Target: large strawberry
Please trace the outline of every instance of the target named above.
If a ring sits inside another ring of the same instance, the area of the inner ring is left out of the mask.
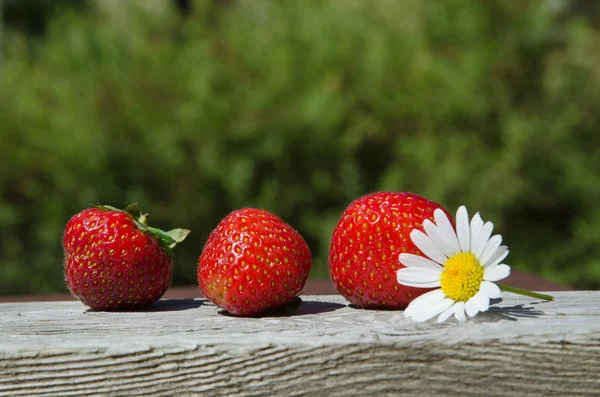
[[[448,214],[449,219],[453,219],[442,206],[415,194],[407,193],[382,192],[366,195],[356,200],[347,207],[335,229],[332,238],[329,255],[329,271],[331,279],[339,292],[353,304],[359,307],[375,308],[404,309],[414,298],[430,290],[404,286],[397,283],[396,270],[405,267],[399,263],[398,256],[403,252],[422,255],[410,238],[411,231],[416,228],[422,230],[422,225],[425,219],[433,219],[433,213],[439,207]]]
[[[223,219],[209,237],[198,262],[198,279],[205,297],[218,306],[237,316],[255,316],[268,310],[283,306],[291,302],[303,289],[311,267],[311,257],[309,249],[302,237],[290,226],[274,215],[264,210],[245,208],[233,212]]]
[[[105,310],[123,308],[134,309],[152,304],[160,298],[170,285],[173,271],[173,256],[172,249],[187,236],[189,230],[177,229],[166,232],[146,225],[147,215],[142,215],[134,204],[124,211],[108,206],[99,205],[76,214],[67,223],[63,239],[65,255],[65,275],[67,284],[72,293],[88,306],[96,310]]]

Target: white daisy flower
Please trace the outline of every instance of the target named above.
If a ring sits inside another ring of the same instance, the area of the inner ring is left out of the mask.
[[[502,262],[509,253],[507,246],[501,245],[503,238],[499,235],[491,236],[494,225],[490,222],[484,223],[478,212],[469,223],[467,209],[461,205],[456,214],[456,233],[444,211],[437,209],[434,213],[435,224],[427,219],[423,224],[424,232],[414,229],[410,235],[413,242],[426,257],[405,253],[399,254],[399,261],[406,267],[397,271],[397,279],[400,284],[413,287],[430,288],[440,287],[424,294],[412,301],[404,312],[405,316],[417,321],[426,321],[438,315],[438,322],[443,322],[453,315],[460,321],[464,321],[467,315],[472,318],[479,312],[488,311],[490,299],[501,298],[501,289],[495,282],[505,278],[510,274],[510,267]]]

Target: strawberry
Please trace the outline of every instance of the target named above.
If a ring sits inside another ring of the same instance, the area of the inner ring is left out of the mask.
[[[233,212],[223,219],[209,237],[198,262],[198,280],[205,297],[218,306],[237,316],[256,316],[270,309],[284,306],[293,301],[303,288],[311,268],[311,257],[309,248],[301,236],[290,226],[274,215],[264,210],[245,208]]]
[[[173,268],[173,259],[172,248],[185,239],[189,231],[181,229],[165,232],[146,225],[147,215],[142,215],[135,205],[130,205],[125,212],[109,206],[99,206],[87,209],[73,216],[66,225],[63,241],[65,256],[65,275],[67,284],[72,293],[86,305],[96,310],[105,310],[123,308],[133,309],[149,305],[160,299],[171,283]]]
[[[356,200],[347,207],[333,233],[329,256],[329,271],[331,279],[339,292],[356,307],[373,308],[404,309],[414,298],[430,290],[400,285],[397,281],[396,271],[404,266],[399,262],[398,255],[403,252],[422,255],[410,238],[411,231],[416,228],[421,229],[425,219],[433,219],[433,213],[439,207],[447,213],[449,219],[453,219],[441,205],[417,195],[410,193],[383,192],[366,195]]]

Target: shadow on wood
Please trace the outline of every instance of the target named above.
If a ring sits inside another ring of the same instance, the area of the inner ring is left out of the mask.
[[[185,310],[196,309],[203,305],[210,303],[205,299],[163,299],[165,300],[160,300],[151,305],[146,308],[140,309],[125,309],[107,310],[110,312],[117,312],[121,313],[134,312],[148,312],[146,313],[165,311],[181,311]],[[87,312],[100,312],[92,309],[88,309]]]
[[[497,322],[503,320],[516,321],[520,318],[537,318],[544,315],[544,312],[540,310],[536,310],[532,307],[526,307],[521,304],[513,306],[492,306],[487,312],[481,313],[474,318],[473,321],[478,322]]]
[[[259,318],[269,318],[294,317],[306,315],[312,315],[331,312],[348,306],[346,305],[333,302],[311,301],[307,301],[303,300],[299,308],[295,309],[288,307],[287,306],[269,311],[258,317]],[[231,317],[237,317],[224,310],[220,310],[218,314]]]

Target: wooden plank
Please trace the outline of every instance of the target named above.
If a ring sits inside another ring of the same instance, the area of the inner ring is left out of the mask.
[[[145,312],[91,312],[77,302],[0,303],[0,396],[178,396],[199,395],[222,396],[285,395],[338,396],[368,395],[449,396],[600,396],[600,292],[557,292],[555,302],[538,302],[529,298],[508,294],[503,301],[467,323],[413,323],[403,317],[402,312],[351,309],[340,296],[308,296],[298,313],[252,319],[242,319],[220,314],[216,308],[205,300],[162,300]]]

